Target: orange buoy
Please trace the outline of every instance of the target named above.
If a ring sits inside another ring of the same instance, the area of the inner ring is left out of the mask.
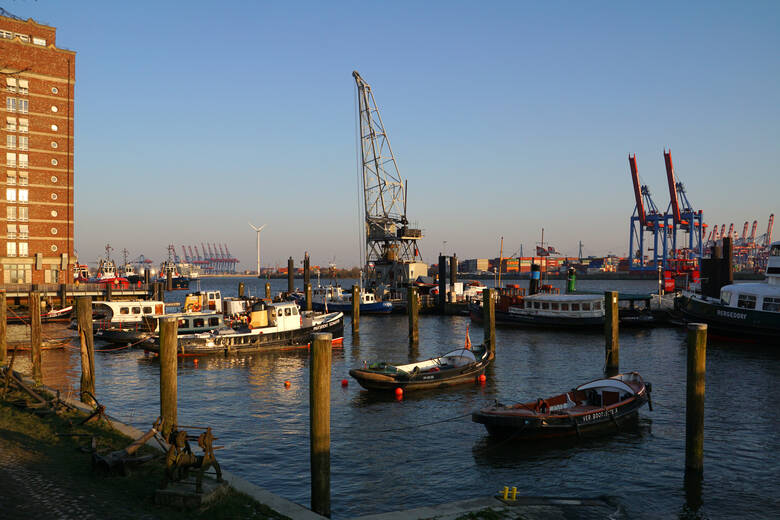
[[[395,393],[396,397],[401,398],[403,395],[403,389],[399,387],[398,386],[395,390]]]
[[[284,386],[288,388],[291,386],[291,382],[288,380],[287,379],[284,383]]]
[[[481,374],[478,379],[481,384],[484,384],[486,381],[486,376],[483,374]]]
[[[346,379],[342,379],[341,384],[342,387],[347,387],[348,385],[348,380]]]
[[[196,357],[193,361],[194,365],[197,366],[198,366],[199,361],[198,360]]]

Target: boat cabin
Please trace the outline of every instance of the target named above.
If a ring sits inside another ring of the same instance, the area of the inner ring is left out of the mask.
[[[253,305],[248,326],[252,329],[268,327],[277,327],[278,331],[294,330],[300,329],[304,318],[295,302],[286,302],[268,303],[263,300]]]
[[[210,311],[223,312],[223,307],[221,293],[219,290],[211,291],[200,291],[188,294],[185,298],[185,300],[183,308],[185,312],[191,312]]]
[[[730,284],[721,288],[720,295],[721,302],[724,306],[742,309],[764,311],[780,313],[780,241],[772,244],[770,248],[766,271],[767,281],[763,282]]]
[[[132,323],[141,322],[145,316],[150,316],[164,314],[164,302],[160,301],[102,301],[100,302],[93,302],[93,314],[97,314],[97,320],[102,324]]]
[[[604,317],[604,311],[603,296],[582,294],[548,294],[540,293],[523,298],[518,304],[509,307],[509,312],[526,315],[534,315],[554,317]]]

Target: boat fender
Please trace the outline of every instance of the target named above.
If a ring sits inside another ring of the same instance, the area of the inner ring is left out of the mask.
[[[420,372],[420,370],[419,366],[415,366],[411,372],[410,377],[412,377],[413,378],[418,376]]]

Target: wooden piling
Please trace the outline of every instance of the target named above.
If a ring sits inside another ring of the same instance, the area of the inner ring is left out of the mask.
[[[7,355],[7,308],[6,293],[4,289],[0,289],[0,366],[5,366]]]
[[[447,297],[446,299],[447,287],[447,257],[440,254],[439,258],[438,277],[439,275],[438,288],[439,292],[438,297],[439,309],[442,314],[446,314],[446,305]]]
[[[454,293],[454,284],[457,283],[458,277],[458,264],[457,255],[453,254],[450,258],[450,283]]]
[[[268,282],[266,282],[265,285],[265,298],[267,299],[271,299],[271,284]]]
[[[330,518],[330,386],[332,349],[331,351],[332,333],[316,333],[314,337],[310,354],[310,454],[311,476],[311,509],[316,513]]]
[[[105,301],[112,301],[112,297],[113,289],[112,284],[111,284],[106,283],[104,287],[105,287],[105,295],[104,297]]]
[[[159,360],[160,364],[160,415],[164,421],[162,434],[167,437],[171,430],[177,427],[177,354],[178,346],[177,341],[178,321],[174,318],[161,318],[160,323],[160,332],[159,336],[160,346]]]
[[[172,271],[168,270],[166,274],[166,286],[165,286],[167,291],[172,291],[173,289]]]
[[[687,477],[701,477],[703,470],[703,444],[705,388],[706,358],[707,325],[700,323],[690,323],[688,327],[687,348],[686,415],[686,438],[685,469]]]
[[[353,334],[357,333],[359,332],[360,310],[360,304],[361,300],[360,287],[357,285],[352,285],[352,330]]]
[[[291,294],[294,292],[294,276],[295,272],[294,265],[294,261],[292,257],[289,257],[288,262],[288,293]]]
[[[304,286],[306,306],[305,310],[310,311],[312,310],[312,288],[310,283],[305,283]]]
[[[304,285],[309,284],[310,284],[310,258],[307,251],[304,258],[303,279]]]
[[[243,282],[239,282],[238,287],[238,296],[239,298],[243,298],[244,296],[245,286]]]
[[[30,313],[31,360],[32,364],[32,374],[35,385],[39,386],[43,384],[42,378],[41,355],[41,304],[40,293],[36,291],[31,291],[28,297],[28,305]]]
[[[63,308],[67,306],[67,284],[63,283],[59,285],[59,291],[60,307]]]
[[[419,330],[418,325],[419,305],[418,292],[417,288],[413,286],[409,286],[407,292],[407,308],[408,314],[409,336],[410,344],[417,344],[419,341]]]
[[[88,296],[80,296],[76,298],[76,306],[78,330],[80,342],[80,350],[82,371],[80,385],[80,400],[85,403],[91,405],[96,404],[89,394],[94,396],[95,392],[94,377],[94,345],[92,311],[92,298]]]
[[[150,271],[148,268],[145,268],[143,273],[144,279],[144,284],[148,286],[151,280],[151,276]]]
[[[609,377],[619,374],[619,328],[618,295],[618,291],[606,291],[604,297],[605,319],[605,374]]]
[[[484,342],[487,349],[495,353],[496,342],[495,337],[495,298],[494,300],[495,289],[483,289],[483,316]]]

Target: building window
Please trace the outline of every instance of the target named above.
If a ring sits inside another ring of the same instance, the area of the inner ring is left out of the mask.
[[[22,34],[16,33],[15,32],[14,36],[19,38],[22,41],[28,43],[30,42],[30,37],[31,36]]]
[[[16,224],[8,224],[7,227],[7,239],[12,240],[17,238],[17,228]]]
[[[28,113],[28,109],[29,103],[27,99],[18,99],[16,100],[17,110],[18,112],[23,114],[27,114]]]
[[[9,31],[1,30],[0,31],[0,38],[11,39],[13,39],[13,33]]]
[[[54,141],[52,141],[51,144],[51,148],[56,149],[58,148],[58,143]]]
[[[11,113],[15,113],[17,110],[16,98],[8,97],[6,99],[6,110]]]
[[[51,130],[56,132],[57,130],[58,132],[58,126],[56,124],[52,124],[51,126]]]
[[[7,91],[10,92],[15,93],[17,90],[17,78],[7,77],[6,79]]]
[[[6,130],[9,132],[15,132],[17,129],[17,121],[15,117],[6,117]]]
[[[16,171],[12,170],[8,170],[7,173],[6,185],[16,185],[17,183]]]
[[[6,163],[8,167],[16,167],[17,162],[17,158],[15,153],[11,152],[7,152],[6,157]]]
[[[58,164],[58,160],[56,159],[51,159],[51,163],[53,166],[57,166]]]
[[[7,242],[7,247],[6,256],[11,257],[15,257],[17,256],[17,252],[16,243],[14,242]]]
[[[19,239],[28,239],[29,237],[29,226],[25,224],[26,225],[19,225]]]
[[[14,188],[7,188],[6,191],[6,201],[11,202],[15,202],[16,200],[16,189]]]
[[[29,142],[29,137],[27,136],[19,136],[18,141],[19,150],[23,150],[24,151],[28,150]]]
[[[6,145],[7,149],[16,149],[17,143],[16,138],[17,140],[17,136],[12,134],[8,134],[10,135],[7,135],[7,141]]]
[[[31,279],[31,265],[6,265],[4,271],[4,283],[24,283]]]
[[[28,244],[27,242],[19,242],[18,245],[18,256],[21,257],[26,257],[29,255]]]
[[[53,200],[57,200],[58,197],[56,193],[51,193],[50,198]]]
[[[28,154],[19,154],[18,157],[19,168],[27,168],[28,166]]]
[[[58,107],[56,106],[51,106],[51,110],[53,113],[57,113],[58,111]]]
[[[35,37],[33,37],[33,44],[43,46],[47,45],[46,44],[46,40],[41,38]]]
[[[19,120],[19,124],[18,131],[21,133],[27,133],[29,130],[29,123],[28,119],[24,118],[20,118]]]
[[[19,177],[18,182],[19,186],[27,186],[29,183],[29,173],[25,171],[20,171],[19,173]]]
[[[24,79],[20,79],[19,81],[18,79],[18,90],[20,94],[24,95],[28,95],[29,91],[29,81]]]
[[[18,207],[18,220],[24,222],[28,221],[28,212],[29,208],[25,206],[21,206],[23,207]]]
[[[53,87],[52,86],[51,91],[54,94],[58,94],[58,92],[59,92],[57,87]]]
[[[10,221],[16,221],[17,215],[16,217],[16,212],[17,208],[14,206],[7,206],[7,220]]]
[[[18,194],[19,198],[19,202],[22,204],[26,204],[28,201],[28,190],[26,189],[19,189],[19,193]]]
[[[56,218],[58,216],[58,212],[56,210],[52,210],[51,212],[51,216]]]
[[[52,227],[50,231],[52,235],[57,235],[58,231],[56,227]]]
[[[51,176],[51,182],[53,183],[57,183],[58,179],[56,176]]]

